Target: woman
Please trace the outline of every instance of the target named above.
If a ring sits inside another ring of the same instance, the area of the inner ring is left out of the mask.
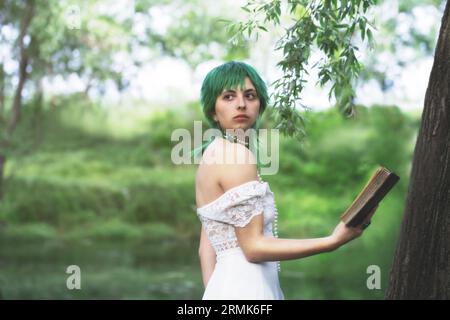
[[[200,238],[199,253],[203,281],[205,289],[202,299],[284,299],[278,276],[280,260],[297,259],[334,250],[362,234],[363,230],[369,224],[376,207],[361,227],[349,229],[341,221],[330,236],[312,239],[281,239],[277,237],[276,230],[277,212],[273,194],[267,182],[263,181],[258,173],[259,163],[243,134],[244,130],[259,128],[259,120],[268,103],[267,90],[263,80],[251,66],[242,62],[231,61],[211,70],[204,80],[201,91],[201,100],[205,116],[212,127],[220,130],[223,136],[218,136],[202,147],[203,154],[196,174],[196,193],[197,213],[202,225]],[[247,161],[236,161],[236,159],[246,159]]]

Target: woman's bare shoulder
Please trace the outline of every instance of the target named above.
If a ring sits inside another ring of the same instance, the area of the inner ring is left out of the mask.
[[[202,160],[197,169],[196,180],[196,192],[197,206],[200,207],[216,199],[229,189],[236,187],[250,181],[258,181],[255,158],[252,152],[244,146],[240,144],[230,142],[223,139],[216,141],[216,145],[210,145],[204,154]]]
[[[204,185],[203,180],[213,181],[220,186],[225,191],[241,184],[253,180],[257,180],[256,158],[251,150],[240,144],[231,142],[222,138],[218,138],[214,145],[207,148],[197,169],[196,182],[200,185]]]
[[[257,175],[256,158],[251,150],[241,144],[232,142],[222,139],[222,148],[218,148],[219,152],[216,156],[216,160],[219,160],[216,168],[218,180],[224,191],[249,181],[258,179]]]
[[[205,154],[205,160],[213,161],[217,164],[240,164],[244,162],[244,164],[256,164],[256,158],[252,151],[243,145],[239,143],[234,143],[222,138],[218,137],[208,148]]]

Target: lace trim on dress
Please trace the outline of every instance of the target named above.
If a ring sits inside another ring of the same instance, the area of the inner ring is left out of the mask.
[[[227,250],[230,249],[239,247],[239,245],[237,239],[233,239],[225,242],[219,243],[216,244],[215,247],[217,251],[218,252],[222,252]]]
[[[213,220],[218,221],[240,227],[247,225],[254,216],[263,213],[263,197],[267,191],[267,183],[258,181],[250,181],[228,190],[218,198],[212,202],[202,207],[197,209],[197,214]]]
[[[273,193],[271,192],[267,182],[262,181],[259,176],[259,180],[250,181],[230,189],[216,199],[202,207],[197,209],[197,213],[207,235],[216,252],[219,253],[234,248],[239,247],[235,232],[234,227],[243,227],[247,225],[253,217],[259,214],[264,214],[265,220],[264,227],[265,233],[271,231],[273,236],[278,237],[277,224],[278,212],[274,202]],[[280,271],[280,264],[277,260],[278,271]]]

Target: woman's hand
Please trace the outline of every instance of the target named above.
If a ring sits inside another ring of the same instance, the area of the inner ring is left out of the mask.
[[[377,204],[371,211],[367,217],[362,224],[356,227],[347,227],[344,222],[340,221],[340,222],[336,227],[330,237],[331,237],[334,249],[336,249],[350,241],[358,237],[363,233],[365,224],[370,223],[371,218],[375,212],[378,206]]]

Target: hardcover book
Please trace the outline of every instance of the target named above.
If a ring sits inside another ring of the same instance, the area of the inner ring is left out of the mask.
[[[401,178],[397,175],[381,165],[373,174],[365,186],[345,212],[341,215],[341,219],[348,227],[355,227],[361,225],[374,207],[377,206],[398,181]]]

